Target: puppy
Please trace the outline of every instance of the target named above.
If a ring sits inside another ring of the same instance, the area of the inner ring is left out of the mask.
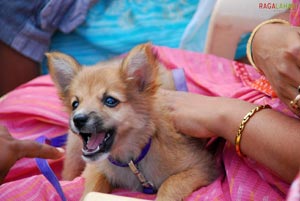
[[[109,193],[113,188],[120,187],[147,193],[157,193],[157,200],[170,201],[182,200],[198,188],[209,184],[216,178],[217,174],[215,163],[212,157],[204,148],[205,140],[197,139],[183,135],[176,130],[161,99],[157,94],[159,87],[173,88],[173,84],[170,73],[161,68],[149,44],[135,46],[123,60],[118,59],[107,62],[103,62],[88,68],[82,67],[71,57],[61,53],[55,52],[47,54],[50,74],[59,91],[64,103],[70,114],[70,133],[68,139],[63,175],[64,179],[72,179],[82,173],[85,178],[85,188],[83,197],[89,192],[94,191]]]

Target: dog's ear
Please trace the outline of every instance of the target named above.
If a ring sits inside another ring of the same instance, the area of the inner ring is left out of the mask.
[[[148,43],[137,46],[130,51],[123,61],[121,65],[121,74],[122,78],[127,84],[131,88],[130,84],[137,86],[139,91],[155,92],[158,86],[157,82],[158,68],[156,57],[152,51],[152,47],[150,43]]]
[[[47,53],[45,54],[47,58],[48,62],[49,73],[50,73],[52,79],[62,95],[64,96],[67,94],[70,83],[73,78],[81,68],[81,65],[72,57],[62,53],[56,52],[50,52],[52,53]]]

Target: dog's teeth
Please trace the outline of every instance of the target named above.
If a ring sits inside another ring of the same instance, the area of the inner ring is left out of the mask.
[[[96,149],[92,150],[82,149],[82,153],[86,156],[90,156],[96,153],[100,150],[100,149],[99,145]]]
[[[105,137],[104,141],[107,141],[110,137],[111,136],[108,132]]]

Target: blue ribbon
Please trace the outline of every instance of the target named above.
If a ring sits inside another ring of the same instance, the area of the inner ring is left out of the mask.
[[[52,185],[55,189],[59,195],[62,201],[67,201],[67,200],[64,194],[61,186],[59,182],[59,181],[49,165],[48,161],[45,159],[39,158],[35,158],[35,160],[39,169],[41,172],[47,179]],[[51,139],[47,139],[45,136],[41,136],[36,139],[37,142],[44,144],[48,144],[56,147],[60,147],[64,145],[65,145],[67,138],[67,134],[60,136]]]

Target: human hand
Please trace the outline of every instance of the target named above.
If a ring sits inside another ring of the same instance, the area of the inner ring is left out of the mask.
[[[203,138],[207,138],[215,136],[212,130],[210,130],[210,126],[214,115],[213,101],[211,101],[211,97],[204,96],[185,92],[176,91],[172,91],[160,89],[159,94],[160,98],[163,99],[163,103],[167,108],[169,112],[176,129],[180,131],[181,133],[195,137]]]
[[[8,131],[5,127],[0,125],[0,145],[1,143],[0,150],[1,155],[0,158],[0,184],[1,184],[8,172],[10,168],[14,165],[16,161],[24,157],[35,158],[33,157],[44,158],[53,159],[57,159],[62,157],[64,152],[63,149],[53,147],[49,145],[39,143],[34,141],[28,140],[18,140],[14,138],[10,135]]]
[[[300,110],[295,109],[290,105],[290,101],[295,99],[295,97],[299,94],[298,89],[300,85],[300,27],[293,27],[283,24],[275,23],[273,24],[267,24],[261,27],[254,36],[252,46],[252,50],[254,62],[258,68],[262,70],[262,71],[270,82],[273,88],[278,96],[285,104],[289,106],[294,113],[300,116]],[[298,101],[298,105],[300,108],[300,101]]]

